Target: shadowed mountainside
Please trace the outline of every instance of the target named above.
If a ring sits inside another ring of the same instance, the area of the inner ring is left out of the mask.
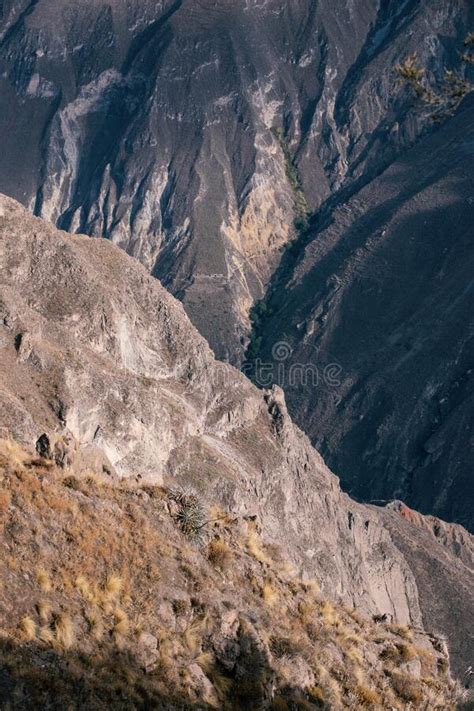
[[[473,443],[472,422],[473,394],[473,290],[474,255],[472,247],[474,204],[474,100],[468,96],[456,115],[434,134],[421,141],[349,201],[326,215],[319,227],[305,236],[306,244],[285,259],[270,288],[254,338],[258,338],[257,355],[264,361],[272,361],[272,351],[278,342],[286,342],[286,372],[296,363],[317,367],[321,373],[328,364],[337,364],[338,372],[332,384],[320,379],[315,388],[300,382],[279,382],[285,389],[291,413],[342,480],[344,488],[360,500],[402,499],[417,509],[474,529],[474,504],[472,480]]]

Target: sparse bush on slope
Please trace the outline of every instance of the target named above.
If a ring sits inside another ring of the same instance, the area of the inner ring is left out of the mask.
[[[474,90],[474,85],[462,74],[446,69],[442,81],[436,81],[434,77],[429,77],[424,67],[420,66],[417,54],[413,53],[407,57],[394,68],[401,81],[406,82],[420,102],[431,110],[433,120],[439,122],[454,114],[459,105],[466,95]],[[464,43],[465,51],[460,55],[465,65],[474,62],[474,33],[468,34]]]

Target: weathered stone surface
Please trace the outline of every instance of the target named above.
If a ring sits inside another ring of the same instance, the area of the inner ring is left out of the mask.
[[[371,613],[391,613],[397,622],[431,625],[430,611],[418,597],[423,584],[418,580],[417,549],[410,547],[410,521],[391,511],[406,527],[404,547],[394,545],[390,528],[385,525],[386,512],[354,502],[341,492],[338,481],[288,416],[281,390],[261,392],[232,366],[216,361],[205,340],[195,330],[181,306],[142,266],[107,241],[68,235],[33,217],[10,198],[0,198],[0,262],[1,272],[0,427],[33,447],[40,433],[69,430],[82,448],[93,446],[104,453],[119,476],[184,487],[191,486],[203,500],[218,504],[237,517],[255,518],[265,540],[278,546],[300,575],[317,581],[326,595]],[[469,554],[459,556],[432,535],[427,541],[426,556],[440,566],[444,557],[454,561],[460,596],[455,603],[447,596],[439,602],[446,614],[457,604],[464,615],[472,614],[472,575],[465,562]],[[38,358],[22,360],[17,352],[18,333],[32,333]],[[472,552],[472,538],[464,531],[458,537]],[[466,648],[458,661],[462,666],[472,647]],[[460,634],[456,625],[445,632],[450,635]]]
[[[158,641],[155,636],[147,632],[141,632],[138,642],[138,659],[145,671],[149,672],[153,670],[157,663],[159,658],[158,647]]]

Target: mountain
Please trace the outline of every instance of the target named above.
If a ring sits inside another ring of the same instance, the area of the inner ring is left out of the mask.
[[[4,0],[0,5],[0,191],[10,197],[0,197],[0,471],[7,587],[0,594],[6,675],[0,667],[0,685],[20,707],[34,667],[60,669],[90,704],[111,702],[98,677],[105,653],[87,637],[83,589],[73,575],[80,535],[69,520],[76,515],[87,532],[103,520],[90,552],[99,574],[94,594],[114,640],[104,554],[132,517],[153,519],[149,539],[173,541],[158,558],[194,611],[190,590],[179,577],[179,548],[186,538],[187,516],[218,509],[233,523],[228,528],[204,522],[204,541],[197,535],[195,562],[219,598],[210,619],[207,662],[194,669],[193,693],[218,706],[240,690],[239,663],[216,651],[223,644],[217,621],[229,602],[218,577],[227,575],[233,590],[232,609],[238,606],[238,590],[249,585],[244,609],[266,670],[262,704],[275,694],[280,707],[316,702],[307,689],[321,686],[320,706],[389,705],[449,706],[453,692],[447,671],[446,638],[453,672],[460,678],[472,660],[472,424],[472,271],[474,6],[466,0],[348,0],[344,3],[304,0],[140,0],[124,3],[107,0]],[[260,608],[267,582],[277,588],[275,601],[296,589],[294,606],[316,605],[319,625],[329,599],[341,624],[324,624],[322,648],[304,628],[296,683],[284,685],[285,671],[268,638],[277,619]],[[370,638],[369,656],[358,662],[366,675],[345,685],[338,659],[348,665],[342,633]],[[54,614],[43,624],[33,568],[41,562],[55,580]],[[244,566],[226,574],[209,559],[212,536]],[[59,608],[81,631],[72,657],[60,641]],[[161,691],[144,681],[134,662],[133,684],[145,704],[162,702]],[[119,649],[107,647],[111,660],[139,659],[143,651],[119,636]],[[137,559],[133,534],[116,551],[121,573]],[[398,690],[392,672],[408,674],[419,693]],[[140,615],[140,602],[127,602],[123,590],[119,601],[130,617]],[[331,680],[307,662],[322,653]],[[407,627],[413,649],[401,652],[400,626]],[[56,530],[66,553],[63,569],[59,547],[47,548]],[[180,651],[181,680],[192,659]],[[258,629],[249,611],[254,606],[265,625]],[[50,696],[27,700],[37,707],[49,703]],[[364,624],[347,617],[347,610],[363,615]],[[25,650],[29,657],[26,677],[20,666]],[[117,513],[117,529],[108,522],[107,512]],[[19,622],[13,608],[24,599]],[[149,595],[138,580],[136,596]],[[395,667],[380,664],[387,653]],[[153,580],[153,596],[164,593]],[[233,632],[228,645],[241,645]]]
[[[260,345],[258,356],[263,362],[273,359],[272,351],[284,342],[283,381],[275,370],[273,379],[285,388],[291,414],[304,428],[333,470],[340,474],[345,489],[361,500],[401,499],[411,506],[474,530],[472,472],[473,447],[472,414],[474,400],[472,319],[474,254],[472,249],[474,118],[474,100],[468,96],[455,115],[436,132],[424,138],[351,199],[328,214],[318,229],[308,235],[302,249],[284,260],[265,301],[257,331]],[[297,364],[305,365],[307,377],[288,377]]]
[[[376,0],[338,3],[309,0],[140,0],[126,4],[95,0],[81,2],[38,0],[4,0],[1,7],[0,60],[0,134],[5,138],[0,160],[0,189],[65,230],[109,238],[139,260],[183,302],[190,317],[219,357],[241,363],[250,331],[249,310],[263,295],[285,247],[306,223],[307,214],[318,212],[328,199],[341,201],[376,176],[433,124],[429,114],[412,111],[413,97],[397,79],[395,67],[414,51],[437,80],[446,68],[460,72],[464,37],[474,25],[473,5],[463,0],[383,2]]]
[[[472,104],[465,100],[458,118],[448,118],[471,87],[473,6],[465,0],[331,3],[326,0],[243,0],[219,2],[208,0],[142,0],[127,4],[93,0],[82,2],[35,0],[4,0],[0,8],[0,135],[4,138],[0,161],[0,189],[64,230],[108,238],[136,258],[176,296],[218,357],[237,365],[258,359],[278,370],[275,343],[288,343],[294,354],[285,365],[334,366],[343,378],[329,376],[330,388],[307,389],[285,384],[291,413],[342,479],[344,487],[360,500],[403,498],[413,507],[474,529],[470,467],[472,439],[468,415],[471,389],[469,259]]]
[[[288,416],[282,391],[277,387],[261,391],[234,367],[215,360],[210,348],[189,321],[182,306],[138,263],[108,241],[70,235],[31,215],[11,198],[0,198],[0,344],[0,433],[31,449],[37,441],[38,460],[18,450],[18,444],[3,445],[2,493],[5,547],[15,559],[5,579],[16,581],[2,590],[0,601],[3,627],[11,628],[12,605],[23,599],[18,614],[32,619],[31,606],[37,602],[31,565],[41,566],[58,577],[61,566],[88,560],[102,581],[108,572],[91,561],[107,559],[111,537],[116,537],[112,565],[133,566],[127,534],[137,547],[150,519],[158,533],[179,547],[179,531],[171,536],[168,524],[152,518],[165,505],[184,529],[206,527],[206,516],[195,519],[193,509],[220,511],[218,521],[229,518],[236,526],[223,534],[227,545],[258,558],[261,567],[255,588],[273,578],[281,595],[293,578],[319,589],[320,598],[369,618],[384,615],[398,627],[409,625],[419,644],[443,651],[443,638],[447,639],[453,671],[461,677],[472,657],[474,540],[464,529],[416,514],[403,506],[384,509],[356,503],[340,490],[338,481]],[[71,567],[55,598],[57,605],[71,587]],[[233,577],[234,602],[243,580]],[[7,645],[14,659],[7,664],[18,673],[16,653]],[[165,547],[159,554],[164,566],[170,564]],[[24,577],[17,560],[30,561]],[[64,473],[50,473],[52,458]],[[144,594],[138,573],[135,594]],[[32,631],[31,622],[22,622],[24,634]],[[61,504],[63,487],[73,492]],[[63,536],[69,553],[61,558]],[[34,633],[27,651],[38,642]],[[202,543],[195,553],[202,562]],[[11,597],[16,584],[22,592]],[[77,598],[72,613],[79,615]]]

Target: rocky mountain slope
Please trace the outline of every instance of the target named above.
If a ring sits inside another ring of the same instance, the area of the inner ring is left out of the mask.
[[[474,98],[467,97],[456,115],[436,132],[422,140],[350,200],[327,214],[317,229],[306,236],[306,244],[285,259],[265,301],[265,310],[258,325],[258,357],[266,363],[280,342],[286,343],[283,364],[287,375],[297,363],[315,371],[319,381],[305,381],[303,376],[283,381],[292,417],[304,428],[333,470],[340,474],[345,489],[364,501],[399,498],[421,511],[434,514],[474,530],[474,490],[472,484],[473,438],[473,290],[474,254],[472,248],[474,201]],[[337,368],[333,380],[323,377],[329,363]]]
[[[306,213],[317,211],[325,199],[347,197],[382,171],[433,122],[427,114],[410,112],[412,97],[396,79],[394,67],[413,51],[438,80],[446,68],[461,71],[463,39],[474,24],[472,4],[464,0],[383,2],[376,0],[340,2],[305,0],[138,0],[130,4],[99,1],[4,0],[0,12],[0,134],[5,140],[0,159],[0,189],[66,230],[107,237],[136,257],[182,301],[192,320],[219,356],[240,363],[246,344],[251,304],[262,296],[282,250],[306,221]]]
[[[458,690],[450,678],[445,645],[408,627],[368,620],[356,611],[328,601],[313,584],[304,583],[292,574],[275,549],[264,546],[253,528],[237,517],[213,510],[213,523],[200,530],[200,539],[191,539],[179,515],[203,505],[155,485],[144,486],[129,480],[118,483],[97,473],[78,473],[73,464],[65,469],[0,440],[0,535],[5,555],[1,558],[0,621],[0,706],[9,709],[181,709],[322,709],[365,708],[454,710]]]
[[[149,486],[185,490],[190,487],[203,507],[216,506],[256,535],[289,565],[297,579],[317,582],[322,596],[366,615],[390,615],[398,626],[406,624],[426,633],[447,636],[454,670],[461,675],[471,661],[473,648],[473,539],[463,528],[358,504],[341,492],[339,482],[287,415],[282,392],[277,387],[261,392],[232,366],[216,361],[205,340],[194,329],[181,306],[142,266],[107,241],[69,235],[32,216],[10,198],[0,198],[0,345],[0,427],[3,435],[32,447],[42,432],[58,438],[59,463],[86,480],[91,469],[111,487],[119,478],[146,495]],[[21,551],[23,523],[18,520],[7,493],[8,531],[17,532],[16,551]],[[49,538],[38,521],[35,550],[42,551]],[[457,594],[445,594],[448,577]],[[37,507],[36,493],[30,503]]]

